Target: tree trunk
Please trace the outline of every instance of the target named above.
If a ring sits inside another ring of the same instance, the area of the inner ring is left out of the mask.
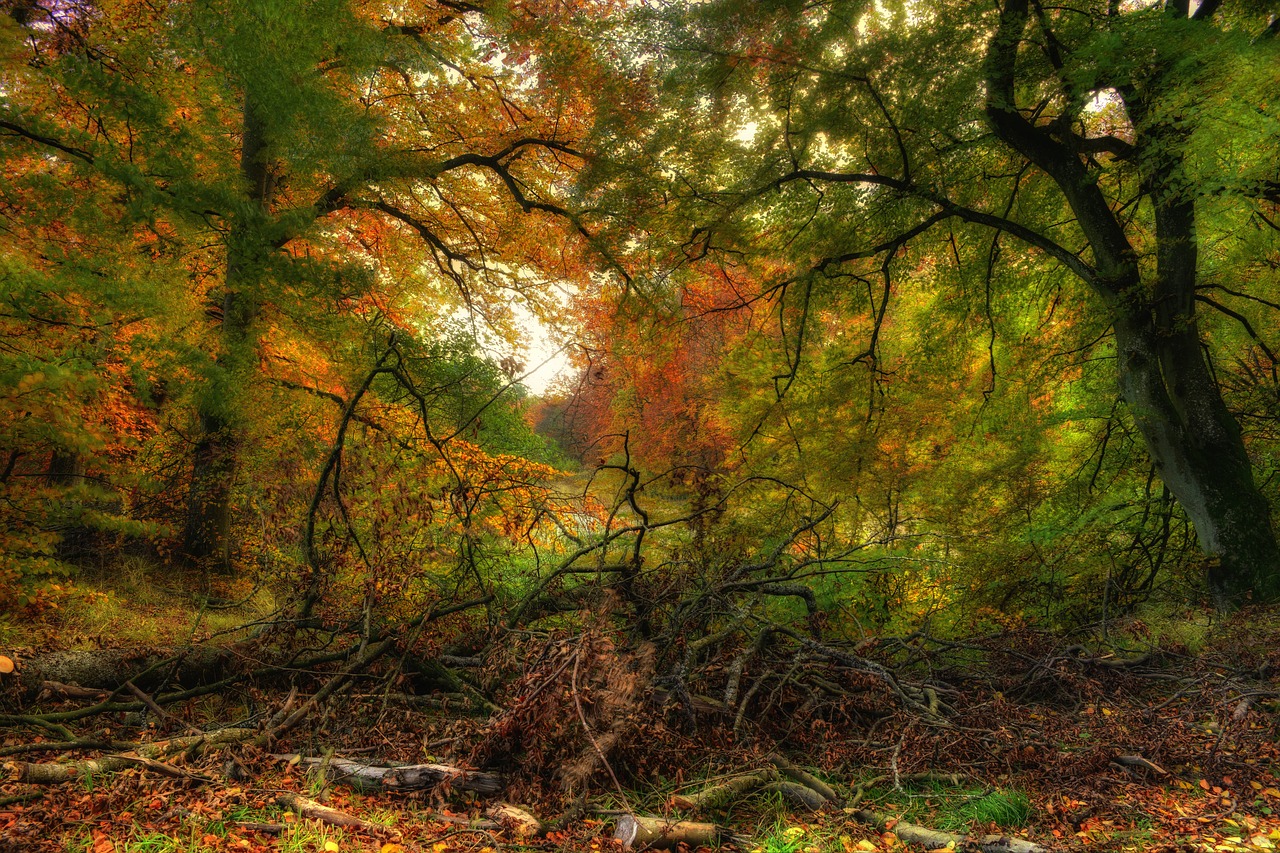
[[[1127,230],[1134,226],[1115,212],[1099,188],[1098,176],[1068,143],[1071,131],[1029,121],[1016,104],[1018,51],[1028,24],[1028,0],[1007,0],[987,54],[987,116],[997,136],[1055,181],[1092,251],[1094,268],[1086,281],[1112,312],[1118,359],[1118,384],[1161,478],[1187,514],[1210,561],[1207,580],[1219,608],[1228,609],[1246,602],[1280,600],[1280,550],[1271,526],[1270,508],[1255,482],[1239,425],[1227,408],[1203,349],[1194,312],[1198,261],[1194,195],[1184,168],[1185,121],[1167,108],[1155,109],[1169,82],[1158,67],[1138,84],[1116,86],[1134,126],[1132,153],[1154,212],[1156,267],[1155,281],[1146,280]]]
[[[200,417],[201,434],[196,444],[187,505],[187,517],[184,532],[184,552],[188,558],[226,573],[230,573],[231,555],[231,488],[235,477],[236,442],[229,420],[219,413],[203,412]]]
[[[231,573],[233,494],[240,444],[233,403],[240,382],[253,367],[253,322],[258,306],[257,282],[263,258],[270,249],[263,232],[271,193],[271,173],[264,154],[266,144],[263,125],[249,97],[245,97],[240,172],[247,186],[248,212],[233,226],[228,245],[221,316],[221,348],[214,365],[213,380],[204,388],[199,402],[200,434],[195,447],[184,534],[184,553],[191,559],[223,573]]]
[[[1203,551],[1212,558],[1207,579],[1220,608],[1231,608],[1249,599],[1272,600],[1280,596],[1280,552],[1272,530],[1270,508],[1254,482],[1252,468],[1238,428],[1205,364],[1194,326],[1172,339],[1159,337],[1153,323],[1129,317],[1116,323],[1120,387],[1160,476],[1192,522]]]
[[[52,453],[46,470],[45,479],[48,484],[58,486],[67,486],[76,485],[83,475],[84,468],[81,457],[73,451],[66,451],[56,448]]]

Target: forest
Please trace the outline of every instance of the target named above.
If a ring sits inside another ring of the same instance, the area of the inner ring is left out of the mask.
[[[1280,417],[1280,6],[1266,0],[459,0],[0,0],[0,851],[582,853],[720,848],[752,853],[1274,850],[1280,840]]]

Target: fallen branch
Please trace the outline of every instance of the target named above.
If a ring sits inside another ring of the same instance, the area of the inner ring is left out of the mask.
[[[87,776],[124,769],[141,763],[145,765],[148,760],[157,762],[165,757],[183,752],[245,741],[255,734],[253,729],[229,728],[193,736],[177,738],[140,745],[129,754],[114,755],[68,763],[37,763],[14,761],[0,762],[0,773],[9,781],[31,784],[49,785],[66,783]]]
[[[890,827],[887,818],[866,810],[856,810],[853,815],[859,821],[873,826],[881,832],[891,831],[905,844],[921,846],[929,850],[948,848],[959,850],[977,850],[983,853],[1048,853],[1047,849],[1033,842],[1011,836],[999,835],[972,836],[951,833],[929,829],[899,820]]]
[[[339,758],[300,757],[286,754],[272,756],[281,760],[291,761],[297,758],[298,762],[306,766],[326,765],[333,782],[347,785],[365,793],[383,790],[408,791],[432,788],[443,784],[450,787],[482,794],[493,794],[502,790],[505,783],[500,775],[439,764],[423,764],[394,767],[373,765]]]
[[[812,774],[793,764],[783,756],[775,754],[770,756],[769,760],[784,776],[814,792],[827,801],[840,802],[841,798],[832,788]]]
[[[355,829],[372,834],[383,835],[391,832],[385,827],[374,825],[347,813],[321,804],[313,800],[294,793],[284,793],[277,798],[277,802],[296,813],[299,817],[316,820],[333,825]]]
[[[768,770],[757,773],[735,776],[721,783],[707,787],[696,793],[689,795],[677,795],[672,798],[672,804],[677,808],[693,812],[699,812],[722,807],[776,780],[778,776],[775,771]]]
[[[953,786],[961,785],[962,778],[957,774],[948,774],[932,772],[921,772],[919,773],[899,775],[896,781],[903,783],[936,782]],[[878,785],[893,781],[893,777],[888,774],[882,774],[860,782],[854,789],[854,794],[848,805],[855,806],[863,799],[867,792]]]
[[[243,821],[237,821],[231,825],[243,830],[251,831],[276,836],[281,835],[286,831],[287,827],[283,824]]]
[[[779,780],[765,786],[761,790],[765,792],[776,792],[788,799],[800,804],[813,811],[818,811],[829,801],[818,792],[804,785],[797,782]]]
[[[781,756],[772,756],[771,760],[777,769],[769,768],[733,777],[705,788],[696,793],[677,795],[672,798],[672,804],[677,808],[693,812],[700,812],[724,807],[739,799],[757,791],[777,793],[814,811],[819,810],[829,802],[841,800],[831,788],[811,774],[795,766]]]
[[[35,699],[38,703],[43,700],[61,701],[71,699],[87,699],[100,701],[111,697],[111,691],[95,688],[88,688],[77,685],[67,684],[56,681],[44,681]]]
[[[1127,769],[1139,769],[1153,773],[1160,776],[1165,776],[1169,775],[1167,771],[1153,762],[1139,755],[1119,755],[1112,757],[1111,761]]]
[[[621,842],[623,850],[630,850],[634,847],[647,848],[674,849],[679,845],[685,845],[690,849],[727,843],[743,846],[750,840],[716,824],[666,820],[660,817],[625,815],[618,820],[613,840]]]

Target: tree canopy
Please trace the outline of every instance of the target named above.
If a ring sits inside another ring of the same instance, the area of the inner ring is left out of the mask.
[[[954,602],[1069,619],[1163,595],[1189,601],[1200,582],[1223,609],[1280,596],[1280,565],[1270,511],[1274,479],[1277,143],[1275,27],[1251,5],[1091,2],[1066,9],[1013,0],[996,9],[955,3],[472,4],[175,0],[164,4],[12,4],[3,29],[4,395],[7,582],[28,598],[104,542],[143,543],[160,557],[236,576],[268,554],[318,582],[342,553],[375,575],[382,559],[408,567],[423,530],[443,523],[453,545],[427,549],[485,592],[504,587],[478,567],[475,548],[525,553],[537,577],[553,554],[629,552],[617,583],[642,618],[655,604],[637,589],[653,547],[644,494],[687,505],[686,534],[663,548],[761,548],[741,496],[784,516],[823,517],[824,550],[873,554],[876,567],[822,593],[870,600],[904,616]],[[575,359],[557,389],[534,401],[520,384],[529,323],[548,327]],[[600,471],[574,509],[546,489],[577,466]],[[607,545],[591,545],[574,529],[602,512]],[[414,518],[398,545],[376,519]],[[611,539],[618,512],[641,519]]]

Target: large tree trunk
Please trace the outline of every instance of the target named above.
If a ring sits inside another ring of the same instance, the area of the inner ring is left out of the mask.
[[[1183,176],[1180,140],[1168,132],[1155,132],[1151,139],[1164,155],[1145,175],[1155,214],[1157,276],[1150,302],[1115,322],[1119,361],[1119,384],[1159,474],[1194,525],[1202,550],[1211,557],[1207,580],[1220,608],[1236,607],[1249,599],[1272,600],[1280,597],[1280,552],[1272,529],[1270,507],[1256,485],[1240,427],[1224,401],[1204,352],[1195,313],[1195,287],[1198,269],[1194,200],[1177,186]],[[1129,108],[1136,121],[1142,120],[1148,111],[1138,98],[1130,97]]]
[[[231,571],[233,494],[240,444],[233,403],[239,383],[253,367],[255,338],[252,325],[258,308],[257,280],[263,258],[269,249],[261,231],[271,194],[271,173],[264,154],[266,144],[263,125],[250,99],[245,98],[240,170],[247,187],[250,211],[236,222],[229,239],[221,316],[221,348],[214,365],[214,380],[203,390],[199,402],[200,434],[196,442],[184,534],[184,553],[191,559],[227,574]]]
[[[1016,106],[1018,50],[1028,24],[1029,0],[1007,0],[987,52],[987,116],[997,137],[1041,169],[1056,183],[1092,250],[1094,268],[1086,280],[1111,311],[1118,352],[1118,383],[1160,476],[1191,520],[1203,550],[1211,559],[1207,580],[1220,608],[1230,608],[1248,601],[1280,600],[1280,551],[1272,529],[1269,505],[1257,487],[1239,425],[1226,406],[1203,349],[1194,312],[1198,261],[1194,195],[1183,167],[1184,124],[1180,116],[1156,109],[1166,87],[1179,84],[1160,68],[1150,69],[1140,81],[1116,86],[1134,126],[1134,141],[1127,156],[1136,162],[1155,215],[1156,280],[1147,280],[1127,230],[1136,226],[1116,213],[1100,189],[1098,175],[1072,144],[1080,139],[1070,127],[1033,123]]]
[[[1203,551],[1212,558],[1207,580],[1220,608],[1230,608],[1250,599],[1273,600],[1280,596],[1280,553],[1271,525],[1270,508],[1254,482],[1252,469],[1240,432],[1206,366],[1194,326],[1172,337],[1162,337],[1148,317],[1123,318],[1115,324],[1118,351],[1120,387],[1160,476],[1192,522]]]

